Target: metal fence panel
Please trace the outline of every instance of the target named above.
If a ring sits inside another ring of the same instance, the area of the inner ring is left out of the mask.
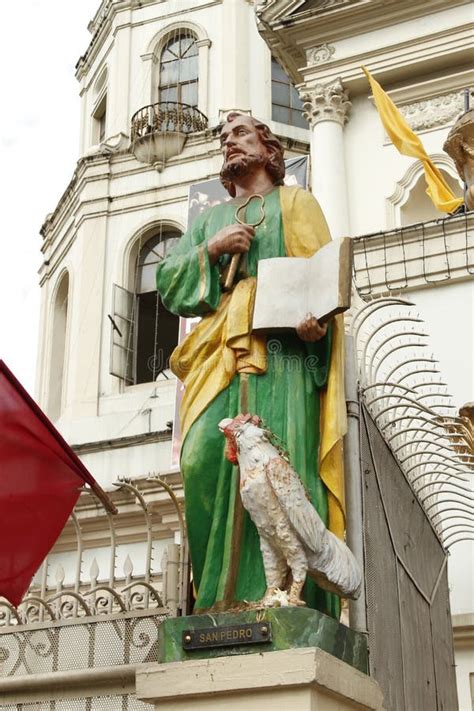
[[[445,554],[421,505],[401,469],[370,418],[367,424],[371,449],[376,463],[376,473],[381,490],[382,498],[393,543],[397,554],[429,599],[431,595],[445,560]]]
[[[367,410],[363,406],[361,424],[361,467],[363,474],[363,505],[370,674],[378,681],[384,694],[386,708],[390,711],[419,711],[423,710],[452,711],[457,708],[452,636],[446,568],[446,554],[404,474],[373,422]]]
[[[81,698],[49,701],[36,701],[17,704],[0,705],[1,711],[150,711],[150,705],[142,702],[136,698],[135,694],[124,694],[122,695],[105,695]]]
[[[433,642],[431,634],[430,614],[429,605],[419,593],[402,566],[398,565],[398,573],[400,604],[400,621],[402,641],[406,708],[410,710],[423,709],[438,709],[437,703],[436,684],[433,660]]]
[[[80,618],[76,624],[54,623],[13,628],[5,628],[5,632],[0,632],[0,660],[2,664],[1,677],[75,670],[155,661],[157,657],[158,631],[161,622],[169,616],[166,610],[160,609],[146,615],[139,615],[135,613],[99,618]]]
[[[457,697],[456,690],[452,684],[447,684],[443,681],[451,677],[455,668],[455,662],[453,648],[451,613],[449,604],[448,589],[447,566],[445,566],[431,606],[431,624],[433,636],[434,660],[438,697],[438,708],[443,711],[450,711],[457,708]]]
[[[366,431],[362,426],[361,451],[361,464],[363,479],[365,546],[365,568],[370,660],[370,672],[378,681],[382,689],[387,709],[405,710],[403,679],[402,651],[398,599],[396,560],[392,545],[379,489],[371,457]]]

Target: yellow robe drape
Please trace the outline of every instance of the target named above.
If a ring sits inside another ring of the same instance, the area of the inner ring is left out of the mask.
[[[264,373],[266,369],[266,340],[251,333],[252,317],[256,285],[254,277],[239,282],[231,293],[223,295],[217,311],[206,315],[184,341],[175,350],[171,359],[171,369],[186,386],[180,411],[183,440],[193,423],[215,397],[229,385],[236,373]],[[321,395],[320,440],[320,477],[328,489],[329,529],[342,539],[344,533],[344,476],[342,440],[347,427],[345,406],[343,364],[344,356],[344,339],[343,318],[339,316],[334,319],[330,365],[327,388]],[[290,257],[309,257],[330,240],[328,227],[319,205],[310,194],[298,187],[280,188],[280,197],[286,254]]]

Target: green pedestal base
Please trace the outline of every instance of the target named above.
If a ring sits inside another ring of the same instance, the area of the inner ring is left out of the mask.
[[[309,647],[317,647],[366,674],[368,673],[368,655],[365,635],[354,631],[316,610],[293,607],[271,609],[198,615],[168,619],[160,625],[158,661],[162,663],[266,652]],[[254,644],[191,650],[183,650],[182,633],[187,630],[194,630],[256,622],[271,622],[272,641]]]

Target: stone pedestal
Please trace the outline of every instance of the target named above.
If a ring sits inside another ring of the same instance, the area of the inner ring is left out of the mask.
[[[288,607],[201,615],[168,619],[159,627],[158,664],[141,666],[137,672],[136,683],[137,697],[160,711],[244,711],[273,711],[280,708],[295,711],[343,711],[347,709],[382,709],[382,694],[376,682],[367,676],[368,660],[366,637],[318,611],[305,608]],[[249,632],[250,640],[246,643],[232,641],[244,638],[238,635],[243,630]],[[192,641],[196,648],[188,648]]]
[[[351,629],[317,610],[299,607],[279,608],[208,614],[171,618],[163,622],[159,629],[158,662],[163,663],[249,654],[254,656],[260,653],[300,648],[317,647],[364,673],[368,673],[368,656],[366,636]],[[220,632],[239,626],[251,624],[268,627],[269,633],[265,640],[246,644],[230,641],[224,646],[216,646],[212,641],[213,634],[218,639]],[[214,646],[203,646],[199,649],[187,650],[182,638],[188,629],[202,632],[204,641],[208,636]]]
[[[280,651],[158,664],[144,665],[137,671],[136,684],[137,698],[146,703],[153,704],[157,711],[260,711],[273,711],[280,709],[295,711],[319,711],[372,710],[383,711],[382,694],[376,682],[358,670],[320,649],[311,647]]]

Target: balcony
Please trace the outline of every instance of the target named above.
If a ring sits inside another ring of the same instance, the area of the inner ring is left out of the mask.
[[[131,149],[138,161],[154,165],[161,166],[170,158],[180,153],[183,149],[189,134],[200,132],[206,130],[208,125],[208,118],[196,108],[190,105],[173,102],[161,102],[143,107],[132,116],[131,123]]]
[[[426,222],[422,222],[382,232],[361,236],[354,238],[354,279],[359,295],[364,299],[368,300],[392,293],[398,293],[448,283],[472,280],[474,273],[474,211],[471,211]]]

